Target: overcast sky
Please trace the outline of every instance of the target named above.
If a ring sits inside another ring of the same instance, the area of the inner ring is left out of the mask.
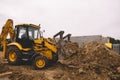
[[[47,37],[51,37],[56,33],[61,30],[64,30],[66,34],[69,33],[70,33],[74,36],[96,35],[110,36],[115,38],[120,39],[120,0],[0,0],[0,27],[2,28],[8,18],[10,18],[14,20],[14,25],[21,23],[26,23],[41,24],[42,29],[45,30],[44,36]]]

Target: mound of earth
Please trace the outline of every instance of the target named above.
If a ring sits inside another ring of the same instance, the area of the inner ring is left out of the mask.
[[[79,76],[79,79],[82,80],[120,80],[120,74],[119,70],[120,64],[120,55],[117,53],[109,49],[103,44],[99,42],[91,42],[87,44],[86,44],[82,47],[81,48],[77,48],[77,52],[73,54],[69,57],[64,60],[60,60],[60,63],[65,65],[69,67],[75,68],[78,70],[76,71]]]

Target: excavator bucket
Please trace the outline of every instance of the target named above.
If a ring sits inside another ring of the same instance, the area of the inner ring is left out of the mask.
[[[53,36],[53,39],[55,42],[58,48],[58,54],[59,60],[61,60],[65,59],[64,52],[64,51],[63,47],[67,40],[67,42],[70,42],[71,34],[68,34],[64,36],[63,37],[64,31],[61,31],[57,33]]]

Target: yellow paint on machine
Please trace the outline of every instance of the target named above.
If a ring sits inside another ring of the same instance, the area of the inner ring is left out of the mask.
[[[28,51],[32,49],[30,48],[24,48],[21,46],[22,45],[16,42],[14,42],[7,45],[8,46],[15,46],[20,50]]]
[[[45,41],[45,46],[47,47],[55,53],[57,53],[57,47],[53,45],[52,45]]]
[[[104,44],[109,48],[112,49],[112,43],[108,43],[110,42]]]
[[[45,51],[45,54],[48,59],[52,60],[52,52],[50,50],[46,50],[48,51]]]

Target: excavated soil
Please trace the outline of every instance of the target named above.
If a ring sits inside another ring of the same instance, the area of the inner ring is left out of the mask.
[[[61,46],[63,46],[63,50],[64,54],[61,54],[66,58],[63,60],[59,60],[59,62],[53,65],[51,65],[45,69],[41,70],[33,70],[30,64],[25,64],[17,66],[8,65],[7,63],[3,63],[5,62],[0,58],[1,59],[0,64],[0,80],[120,80],[120,55],[117,53],[109,49],[103,44],[99,42],[93,42],[85,44],[83,47],[79,47],[78,44],[70,42],[65,42],[65,44]],[[4,73],[8,73],[10,74],[4,74]]]
[[[86,44],[82,47],[77,49],[76,47],[76,53],[75,53],[71,56],[65,59],[66,60],[61,60],[60,62],[65,65],[69,67],[76,68],[79,75],[80,80],[120,80],[120,71],[119,73],[120,67],[119,69],[120,65],[120,55],[117,53],[109,49],[103,44],[99,42],[93,42]]]

